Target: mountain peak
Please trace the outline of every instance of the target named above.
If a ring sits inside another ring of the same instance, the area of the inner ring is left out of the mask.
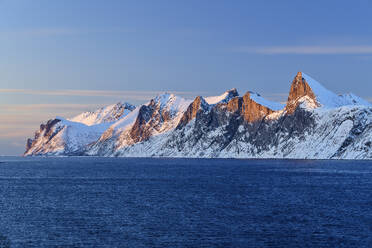
[[[328,91],[322,86],[314,80],[313,80],[308,76],[302,72],[298,72],[295,77],[291,85],[286,107],[286,111],[290,114],[292,114],[295,110],[301,103],[300,99],[304,99],[305,95],[307,100],[314,101],[315,104],[319,99],[317,99],[316,95],[313,90],[313,88],[309,85],[308,81],[312,81],[314,86],[315,84],[315,88],[320,89],[320,91],[324,90]],[[312,80],[307,80],[310,79]]]
[[[302,79],[302,72],[301,71],[297,72],[297,73],[295,78],[298,79]]]
[[[183,127],[193,119],[195,118],[199,110],[208,110],[210,106],[202,96],[197,96],[194,100],[188,107],[184,113],[178,124],[177,129],[181,129]]]
[[[322,107],[327,108],[335,108],[348,105],[359,105],[370,106],[370,104],[364,100],[350,94],[348,95],[342,95],[340,96],[325,88],[324,86],[308,75],[302,72],[298,72],[292,83],[290,91],[287,102],[286,109],[287,113],[292,114],[297,107],[303,102],[306,102],[305,106],[309,106],[312,108]]]
[[[126,102],[119,102],[115,104],[114,104],[104,107],[98,109],[94,111],[90,111],[84,112],[76,116],[69,119],[68,118],[69,121],[82,123],[89,126],[95,125],[103,123],[107,123],[116,121],[122,117],[126,115],[135,109],[135,106]]]
[[[227,93],[231,94],[235,96],[238,96],[238,92],[236,88],[232,88],[232,89],[226,91],[225,93]]]
[[[285,106],[283,104],[276,102],[268,100],[264,98],[258,93],[251,91],[249,91],[245,94],[249,94],[249,98],[251,99],[257,103],[271,110],[276,111],[282,110]]]
[[[225,91],[222,95],[216,96],[205,97],[204,99],[208,104],[212,105],[220,103],[225,103],[229,102],[232,98],[239,96],[238,92],[236,88],[232,88],[232,89]]]

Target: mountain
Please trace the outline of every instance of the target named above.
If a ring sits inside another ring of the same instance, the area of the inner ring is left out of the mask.
[[[96,141],[112,123],[127,115],[136,108],[128,103],[120,103],[101,108],[93,112],[85,112],[70,119],[67,119],[60,117],[50,120],[45,124],[41,124],[39,130],[35,132],[34,138],[27,140],[25,155],[82,155],[86,147],[91,143]]]
[[[240,97],[236,89],[229,90],[219,96],[207,97],[197,96],[193,101],[171,94],[158,95],[147,103],[135,108],[122,105],[115,107],[111,106],[91,113],[87,112],[68,120],[59,117],[49,121],[41,126],[34,139],[28,141],[25,155],[78,155],[144,157],[156,156],[173,157],[221,157],[244,158],[288,158],[311,159],[372,159],[372,107],[370,103],[352,94],[338,95],[330,91],[305,73],[299,72],[292,82],[286,104],[272,102],[250,90]]]
[[[156,97],[146,104],[139,106],[131,113],[110,126],[96,142],[88,148],[87,154],[92,155],[109,156],[124,147],[148,140],[150,137],[160,135],[174,129],[180,120],[187,107],[189,106],[191,102],[173,94],[164,94]]]
[[[77,122],[82,123],[88,126],[97,125],[97,124],[106,123],[117,121],[120,117],[125,116],[135,109],[135,106],[125,102],[119,102],[119,103],[107,106],[108,107],[103,107],[93,112],[84,112],[70,119],[69,120],[73,122]]]

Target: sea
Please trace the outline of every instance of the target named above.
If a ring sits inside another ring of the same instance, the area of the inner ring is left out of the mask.
[[[172,247],[372,247],[372,161],[324,160],[258,160],[224,159],[114,158],[84,157],[47,158],[0,157],[0,247]]]

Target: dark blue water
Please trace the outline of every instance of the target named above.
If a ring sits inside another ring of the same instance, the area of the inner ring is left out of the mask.
[[[116,158],[3,158],[0,164],[0,247],[212,247],[372,247],[372,162],[354,161],[305,161],[271,160],[134,159]]]

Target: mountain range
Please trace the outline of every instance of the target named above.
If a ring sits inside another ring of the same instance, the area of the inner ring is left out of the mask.
[[[271,158],[322,159],[372,159],[372,104],[352,94],[338,95],[328,90],[318,82],[302,72],[298,72],[291,85],[286,104],[269,101],[257,93],[249,91],[240,97],[236,89],[229,90],[219,96],[209,97],[198,96],[192,101],[173,94],[166,93],[155,97],[145,104],[136,107],[128,103],[122,102],[102,108],[92,112],[86,112],[69,119],[58,117],[40,125],[33,138],[27,140],[25,156],[112,156],[135,157],[176,157]]]

